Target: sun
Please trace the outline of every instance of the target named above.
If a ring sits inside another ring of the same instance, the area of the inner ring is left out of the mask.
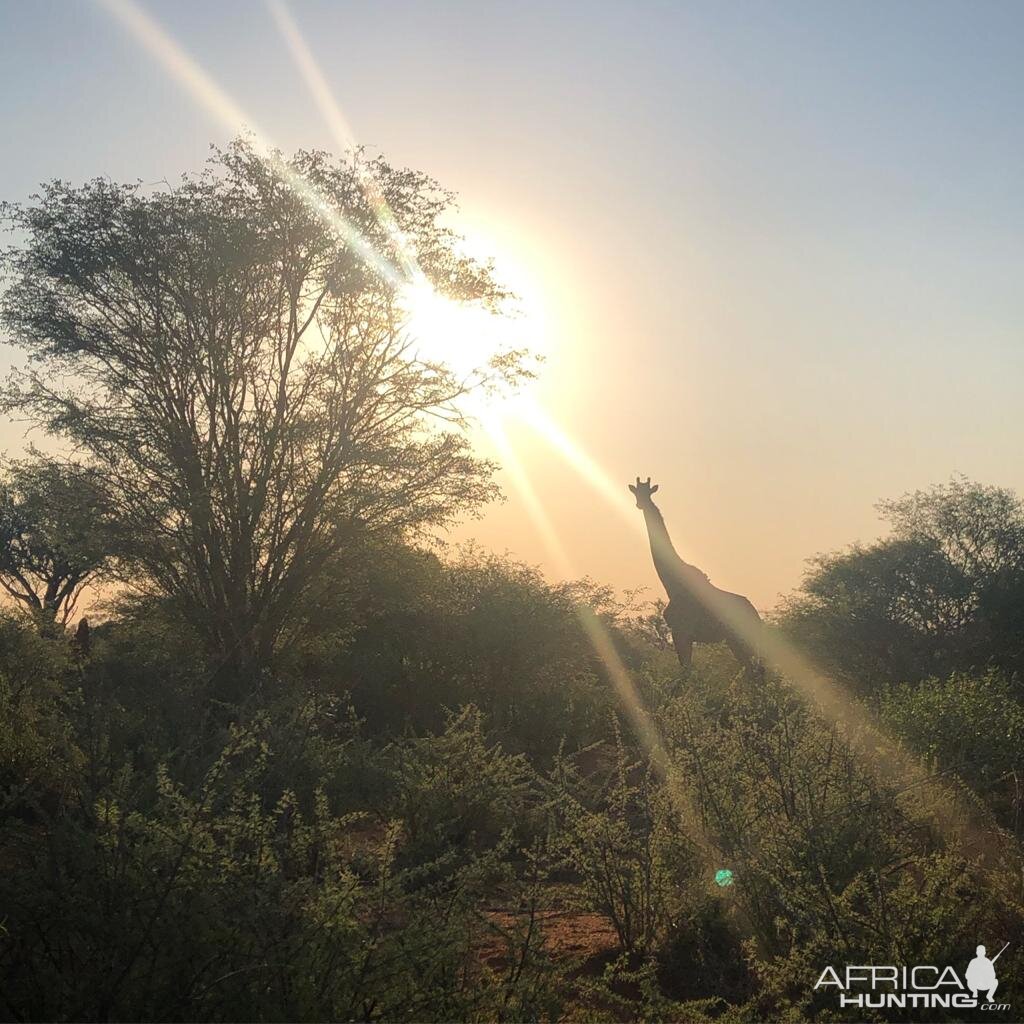
[[[412,343],[416,356],[424,361],[443,364],[460,378],[469,377],[482,368],[502,349],[499,335],[504,334],[499,315],[469,304],[453,300],[437,291],[426,280],[406,285],[400,292],[399,300],[406,314],[405,332]]]
[[[468,381],[485,373],[489,363],[497,356],[514,350],[525,351],[533,358],[545,357],[548,344],[547,319],[538,284],[524,267],[481,237],[475,236],[463,243],[464,253],[479,259],[493,258],[497,281],[514,295],[494,311],[476,303],[457,301],[439,292],[423,277],[406,285],[399,292],[399,302],[405,314],[404,329],[416,357],[428,362],[442,364],[460,379]],[[523,387],[515,392],[488,396],[488,406],[521,399]]]

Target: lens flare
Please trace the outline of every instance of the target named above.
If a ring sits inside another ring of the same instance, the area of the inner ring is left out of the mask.
[[[359,162],[359,148],[353,131],[334,97],[318,64],[283,0],[268,0],[267,6],[317,107],[341,151],[352,152],[356,161],[355,167],[363,191],[375,218],[385,231],[397,255],[406,279],[413,281],[422,278],[414,249],[401,229],[376,179],[363,162]]]
[[[481,372],[495,356],[513,346],[508,344],[509,324],[506,318],[477,304],[463,303],[444,296],[425,280],[407,285],[399,291],[398,301],[406,313],[404,329],[412,344],[415,355],[426,362],[443,364],[461,378],[468,379]]]
[[[393,286],[405,284],[406,277],[367,240],[358,229],[349,222],[328,199],[285,162],[269,138],[229,95],[176,43],[160,24],[131,0],[96,0],[99,4],[131,33],[210,115],[225,125],[233,135],[248,130],[255,150],[325,224],[352,248],[371,267]]]
[[[398,303],[405,314],[404,330],[417,357],[427,362],[443,364],[460,378],[469,381],[493,380],[495,361],[513,352],[526,353],[533,358],[543,358],[547,343],[545,314],[539,303],[517,296],[512,309],[506,302],[494,310],[476,302],[463,302],[442,294],[421,276],[399,290]],[[476,419],[486,412],[507,414],[513,406],[527,401],[530,381],[516,380],[511,385],[469,396],[464,404],[467,412]],[[526,295],[532,294],[533,288],[527,284]],[[526,277],[512,273],[522,282]]]
[[[696,589],[695,596],[755,652],[762,663],[799,691],[827,720],[840,726],[862,762],[882,786],[898,781],[901,793],[912,794],[918,798],[921,816],[933,820],[948,840],[957,844],[965,854],[993,863],[1009,853],[1020,854],[1015,840],[997,824],[989,811],[977,801],[966,800],[955,787],[936,775],[880,726],[870,710],[847,694],[842,686],[817,667],[779,632],[766,625],[759,628],[748,619],[737,615],[730,603],[718,601],[715,593]],[[643,532],[621,486],[616,486],[593,457],[563,431],[548,414],[534,404],[522,416],[568,465],[621,515],[628,516],[632,524]]]
[[[588,640],[603,666],[624,712],[652,765],[665,781],[677,817],[706,863],[713,863],[718,854],[712,842],[701,826],[701,818],[677,769],[665,748],[655,724],[648,713],[629,672],[615,648],[611,635],[596,613],[588,607],[578,606],[577,616]],[[565,580],[578,577],[552,523],[509,439],[499,416],[491,414],[482,420],[501,461],[559,571]]]

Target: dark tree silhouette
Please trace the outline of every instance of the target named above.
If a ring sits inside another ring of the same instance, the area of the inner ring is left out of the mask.
[[[104,507],[104,497],[97,474],[83,467],[40,456],[8,463],[0,480],[0,587],[34,617],[43,633],[65,625],[73,614],[81,592],[108,563],[110,539]]]
[[[892,525],[891,535],[870,545],[859,545],[811,559],[801,590],[784,605],[779,616],[784,626],[825,665],[861,689],[888,682],[906,682],[994,665],[1010,673],[1024,672],[1024,645],[1020,626],[1024,609],[1024,504],[1013,491],[959,479],[878,505]]]
[[[414,533],[443,524],[491,497],[490,465],[473,457],[458,426],[457,399],[486,375],[458,379],[444,367],[418,361],[403,329],[402,274],[392,271],[413,251],[421,273],[451,298],[494,305],[504,297],[487,268],[456,254],[456,238],[437,222],[452,198],[427,177],[376,161],[369,169],[397,222],[397,232],[383,229],[364,187],[365,167],[302,151],[286,164],[262,159],[244,140],[213,157],[206,173],[154,191],[97,180],[78,188],[54,181],[28,207],[6,206],[6,216],[27,239],[5,258],[11,284],[3,298],[2,317],[12,341],[29,351],[34,364],[7,390],[6,406],[72,442],[102,473],[121,532],[120,557],[137,572],[135,584],[169,597],[225,660],[245,672],[265,663],[294,621],[295,603],[317,585],[317,569],[367,531]],[[515,374],[515,358],[493,364],[494,373]]]

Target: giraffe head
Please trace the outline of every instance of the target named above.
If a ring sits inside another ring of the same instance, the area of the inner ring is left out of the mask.
[[[635,484],[628,485],[630,491],[635,495],[637,508],[642,509],[653,507],[652,495],[659,489],[657,484],[652,486],[650,476],[644,482],[637,476]]]

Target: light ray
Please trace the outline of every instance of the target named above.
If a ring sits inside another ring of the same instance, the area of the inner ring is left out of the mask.
[[[609,675],[627,713],[649,753],[664,766],[668,763],[663,746],[647,715],[643,712],[640,698],[605,629],[593,612],[580,617],[585,630],[596,652],[609,671]],[[573,579],[577,575],[559,539],[556,531],[509,440],[502,424],[495,418],[487,418],[484,424],[502,460],[501,464],[509,473],[530,517],[564,578]]]
[[[327,123],[336,142],[345,150],[356,149],[355,137],[350,125],[336,102],[320,69],[297,25],[283,0],[267,0],[267,6],[276,25],[284,39],[321,114]]]
[[[539,534],[560,575],[567,580],[575,577],[574,569],[552,523],[511,443],[501,419],[486,409],[481,409],[478,416],[481,426],[492,442],[499,456],[501,467],[508,472],[532,522]]]
[[[616,650],[609,632],[596,613],[588,607],[580,605],[577,609],[577,617],[589,642],[602,663],[618,697],[620,705],[656,771],[664,778],[676,812],[707,865],[718,866],[720,853],[700,825],[701,820],[692,799],[663,743],[656,727],[646,709],[628,670]],[[499,416],[481,416],[482,425],[488,434],[528,513],[563,578],[574,579],[578,576],[539,497],[510,441]]]
[[[247,125],[254,128],[251,121],[229,95],[194,61],[183,51],[152,17],[131,0],[96,0],[115,18],[177,79],[210,114],[236,131]]]
[[[588,484],[623,518],[635,532],[638,528],[637,517],[631,514],[622,499],[622,487],[614,483],[593,457],[568,435],[537,402],[522,405],[515,414],[534,429],[581,477]]]
[[[921,761],[885,731],[870,710],[849,696],[842,686],[818,668],[779,632],[767,626],[758,627],[715,589],[693,587],[692,594],[751,649],[763,663],[796,688],[829,721],[840,726],[864,764],[882,786],[899,778],[905,791],[922,797],[923,813],[934,821],[949,841],[953,840],[969,855],[980,855],[991,863],[1008,853],[1020,854],[1013,837],[1000,828],[986,808],[966,799],[952,786],[937,778]],[[632,527],[640,522],[625,497],[623,487],[616,486],[598,463],[541,408],[535,404],[519,414],[618,514],[628,516]]]
[[[174,40],[157,21],[132,0],[96,0],[102,7],[128,30],[191,95],[210,114],[225,125],[233,135],[248,129],[256,152],[275,170],[317,215],[389,283],[399,287],[408,280],[337,209],[327,198],[287,164],[269,138],[243,110]]]
[[[421,287],[427,280],[419,267],[414,249],[401,229],[375,177],[359,160],[359,148],[354,132],[334,97],[318,63],[283,0],[267,0],[268,9],[284,39],[315,104],[326,122],[334,140],[342,151],[352,151],[362,188],[375,217],[385,231],[394,246],[407,279]]]

